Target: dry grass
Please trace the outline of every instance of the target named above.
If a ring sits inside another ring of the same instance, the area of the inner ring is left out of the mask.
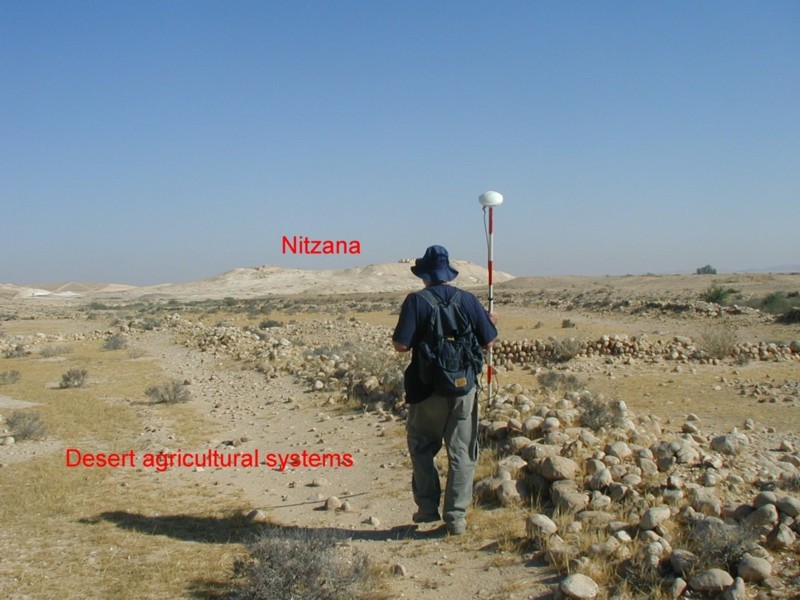
[[[732,356],[735,348],[739,342],[738,335],[734,327],[730,325],[719,325],[714,327],[710,327],[703,331],[699,339],[699,346],[707,356],[718,359],[722,359]]]
[[[176,598],[225,590],[235,558],[243,552],[239,542],[253,527],[235,513],[239,498],[228,491],[222,499],[208,488],[190,484],[193,473],[163,473],[134,469],[66,468],[63,449],[70,446],[85,451],[123,452],[140,449],[143,412],[141,399],[143,383],[158,381],[164,376],[156,362],[128,360],[124,353],[103,352],[97,342],[76,344],[66,363],[70,367],[92,366],[92,384],[82,389],[57,389],[57,381],[66,361],[44,362],[34,357],[7,359],[9,366],[22,374],[18,381],[4,387],[4,393],[14,398],[38,403],[36,413],[41,415],[58,450],[0,468],[0,523],[0,546],[14,549],[0,565],[0,593],[5,597],[41,597],[45,588],[49,597]],[[167,406],[154,409],[187,447],[207,438],[213,427],[188,406]],[[24,448],[36,448],[29,441]]]
[[[465,534],[452,539],[459,545],[467,547],[473,547],[477,544],[484,548],[490,548],[496,555],[511,554],[518,562],[520,554],[526,546],[528,541],[525,529],[525,519],[528,513],[527,509],[523,507],[506,507],[489,509],[473,505],[468,512],[467,518],[469,525]]]
[[[40,440],[45,438],[47,434],[46,427],[42,420],[40,415],[34,412],[16,411],[7,418],[6,423],[16,441],[25,440]]]
[[[495,444],[487,444],[480,447],[479,454],[474,476],[474,481],[479,481],[487,477],[496,475],[498,461],[503,457]]]
[[[235,570],[243,581],[242,589],[235,597],[239,600],[283,600],[289,598],[306,598],[310,600],[342,600],[360,596],[359,592],[366,590],[375,585],[374,572],[369,567],[369,560],[365,554],[349,545],[342,544],[342,537],[324,529],[288,528],[276,526],[264,528],[252,543],[248,543],[249,557],[236,562]]]

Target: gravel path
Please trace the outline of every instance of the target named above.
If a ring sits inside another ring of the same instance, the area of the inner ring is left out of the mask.
[[[219,421],[218,435],[197,453],[212,448],[225,448],[225,442],[232,442],[227,451],[252,453],[257,448],[262,462],[268,453],[318,455],[323,454],[352,455],[352,467],[288,467],[283,471],[262,464],[256,468],[179,469],[171,473],[177,485],[201,484],[220,488],[221,493],[240,492],[251,504],[243,509],[261,509],[269,520],[282,526],[329,530],[345,538],[390,572],[387,591],[391,596],[425,599],[464,598],[537,598],[549,589],[545,582],[553,573],[540,566],[525,566],[522,557],[504,555],[498,549],[498,539],[483,536],[478,529],[461,538],[444,537],[435,525],[413,526],[410,517],[415,508],[410,494],[410,470],[402,422],[376,413],[344,412],[339,408],[319,405],[320,400],[286,376],[270,380],[255,371],[229,366],[209,355],[174,344],[169,332],[143,332],[138,343],[148,348],[172,377],[191,381],[192,403],[199,413]],[[325,504],[330,495],[348,503],[349,510],[325,510]],[[175,449],[167,430],[162,430],[165,446]]]

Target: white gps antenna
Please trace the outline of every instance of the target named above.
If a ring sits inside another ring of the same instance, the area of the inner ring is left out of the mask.
[[[494,207],[501,205],[504,200],[503,196],[499,192],[493,191],[487,191],[479,196],[479,201],[485,212],[488,207],[488,238],[487,242],[488,250],[488,283],[489,287],[488,310],[490,314],[493,310],[493,248],[494,226],[494,219],[493,215]],[[487,386],[490,399],[491,397],[491,387],[493,371],[493,357],[492,346],[489,346],[487,354]]]

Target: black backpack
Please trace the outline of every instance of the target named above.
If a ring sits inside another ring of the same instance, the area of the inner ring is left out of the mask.
[[[423,384],[433,387],[437,394],[447,397],[455,397],[467,394],[474,386],[483,364],[483,352],[473,331],[472,326],[461,304],[461,291],[457,290],[450,300],[440,300],[431,290],[425,289],[416,293],[429,303],[432,308],[427,330],[418,347],[419,376]]]

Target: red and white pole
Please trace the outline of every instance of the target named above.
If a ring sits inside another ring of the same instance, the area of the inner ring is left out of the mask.
[[[493,312],[493,256],[494,220],[493,210],[495,206],[499,206],[503,201],[503,197],[500,193],[493,191],[487,191],[479,197],[479,202],[485,209],[488,208],[488,281],[489,288],[488,307],[489,314]],[[492,394],[491,388],[493,372],[493,353],[492,346],[489,346],[487,354],[487,387],[489,391],[489,398]]]

